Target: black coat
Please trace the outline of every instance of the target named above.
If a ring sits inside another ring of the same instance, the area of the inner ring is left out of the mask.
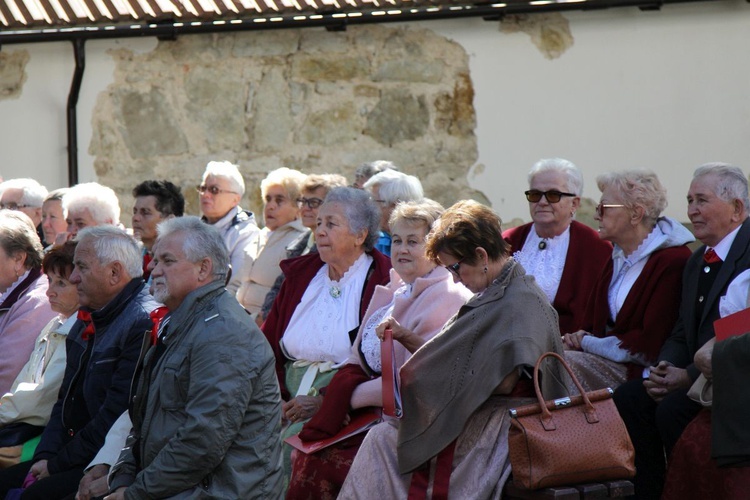
[[[48,459],[47,469],[51,475],[78,467],[86,467],[103,445],[107,433],[116,419],[127,409],[131,382],[140,351],[144,332],[151,329],[152,323],[149,313],[158,306],[148,293],[141,277],[132,280],[114,299],[101,309],[92,312],[92,319],[95,326],[95,335],[87,341],[81,339],[85,324],[80,320],[75,323],[66,341],[67,364],[58,400],[52,410],[50,421],[45,429],[32,461]]]

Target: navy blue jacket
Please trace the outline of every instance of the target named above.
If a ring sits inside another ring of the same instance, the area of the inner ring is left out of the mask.
[[[95,326],[95,335],[87,341],[82,340],[84,325],[79,319],[73,326],[66,341],[67,363],[62,386],[48,424],[43,433],[33,461],[48,459],[47,469],[51,475],[77,467],[86,467],[103,445],[107,433],[114,422],[127,408],[131,382],[140,351],[144,332],[151,329],[152,324],[149,313],[159,305],[149,294],[141,278],[131,280],[119,294],[103,308],[92,312],[92,319]]]

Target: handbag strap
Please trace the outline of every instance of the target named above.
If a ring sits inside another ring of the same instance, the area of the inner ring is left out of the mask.
[[[401,419],[401,413],[396,406],[395,390],[397,373],[394,367],[393,342],[392,329],[388,328],[384,332],[384,336],[381,345],[381,364],[382,368],[381,377],[382,390],[383,410],[386,415]]]
[[[552,352],[548,352],[541,355],[537,361],[534,370],[533,379],[535,392],[542,411],[542,422],[545,430],[555,430],[555,426],[552,419],[552,415],[542,395],[539,380],[539,375],[540,367],[544,359],[548,357],[552,357],[558,360],[566,370],[579,391],[586,407],[584,411],[588,423],[595,423],[599,421],[595,408],[568,363],[559,354]]]

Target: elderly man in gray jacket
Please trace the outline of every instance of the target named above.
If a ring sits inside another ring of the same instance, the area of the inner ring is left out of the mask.
[[[137,371],[137,391],[130,410],[133,428],[121,455],[110,476],[111,493],[106,499],[193,498],[272,499],[282,496],[280,425],[280,397],[272,352],[262,333],[224,286],[228,261],[226,249],[218,232],[195,217],[184,217],[161,222],[152,265],[152,294],[170,310]]]

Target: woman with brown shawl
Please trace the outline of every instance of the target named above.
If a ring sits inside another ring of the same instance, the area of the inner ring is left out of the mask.
[[[443,330],[417,350],[400,370],[404,416],[399,422],[387,421],[373,428],[364,440],[341,491],[340,498],[402,498],[432,489],[433,496],[448,493],[450,498],[499,498],[510,472],[507,438],[509,424],[508,409],[529,401],[524,398],[532,395],[529,373],[540,355],[549,351],[563,353],[557,320],[554,310],[533,278],[526,275],[522,267],[509,257],[509,246],[501,237],[500,218],[490,209],[473,201],[461,201],[448,209],[437,223],[428,240],[427,255],[438,260],[475,294],[446,325]],[[542,388],[547,398],[559,397],[564,391],[564,379],[559,366],[545,363],[542,370]],[[435,481],[430,481],[430,468],[436,468]]]

